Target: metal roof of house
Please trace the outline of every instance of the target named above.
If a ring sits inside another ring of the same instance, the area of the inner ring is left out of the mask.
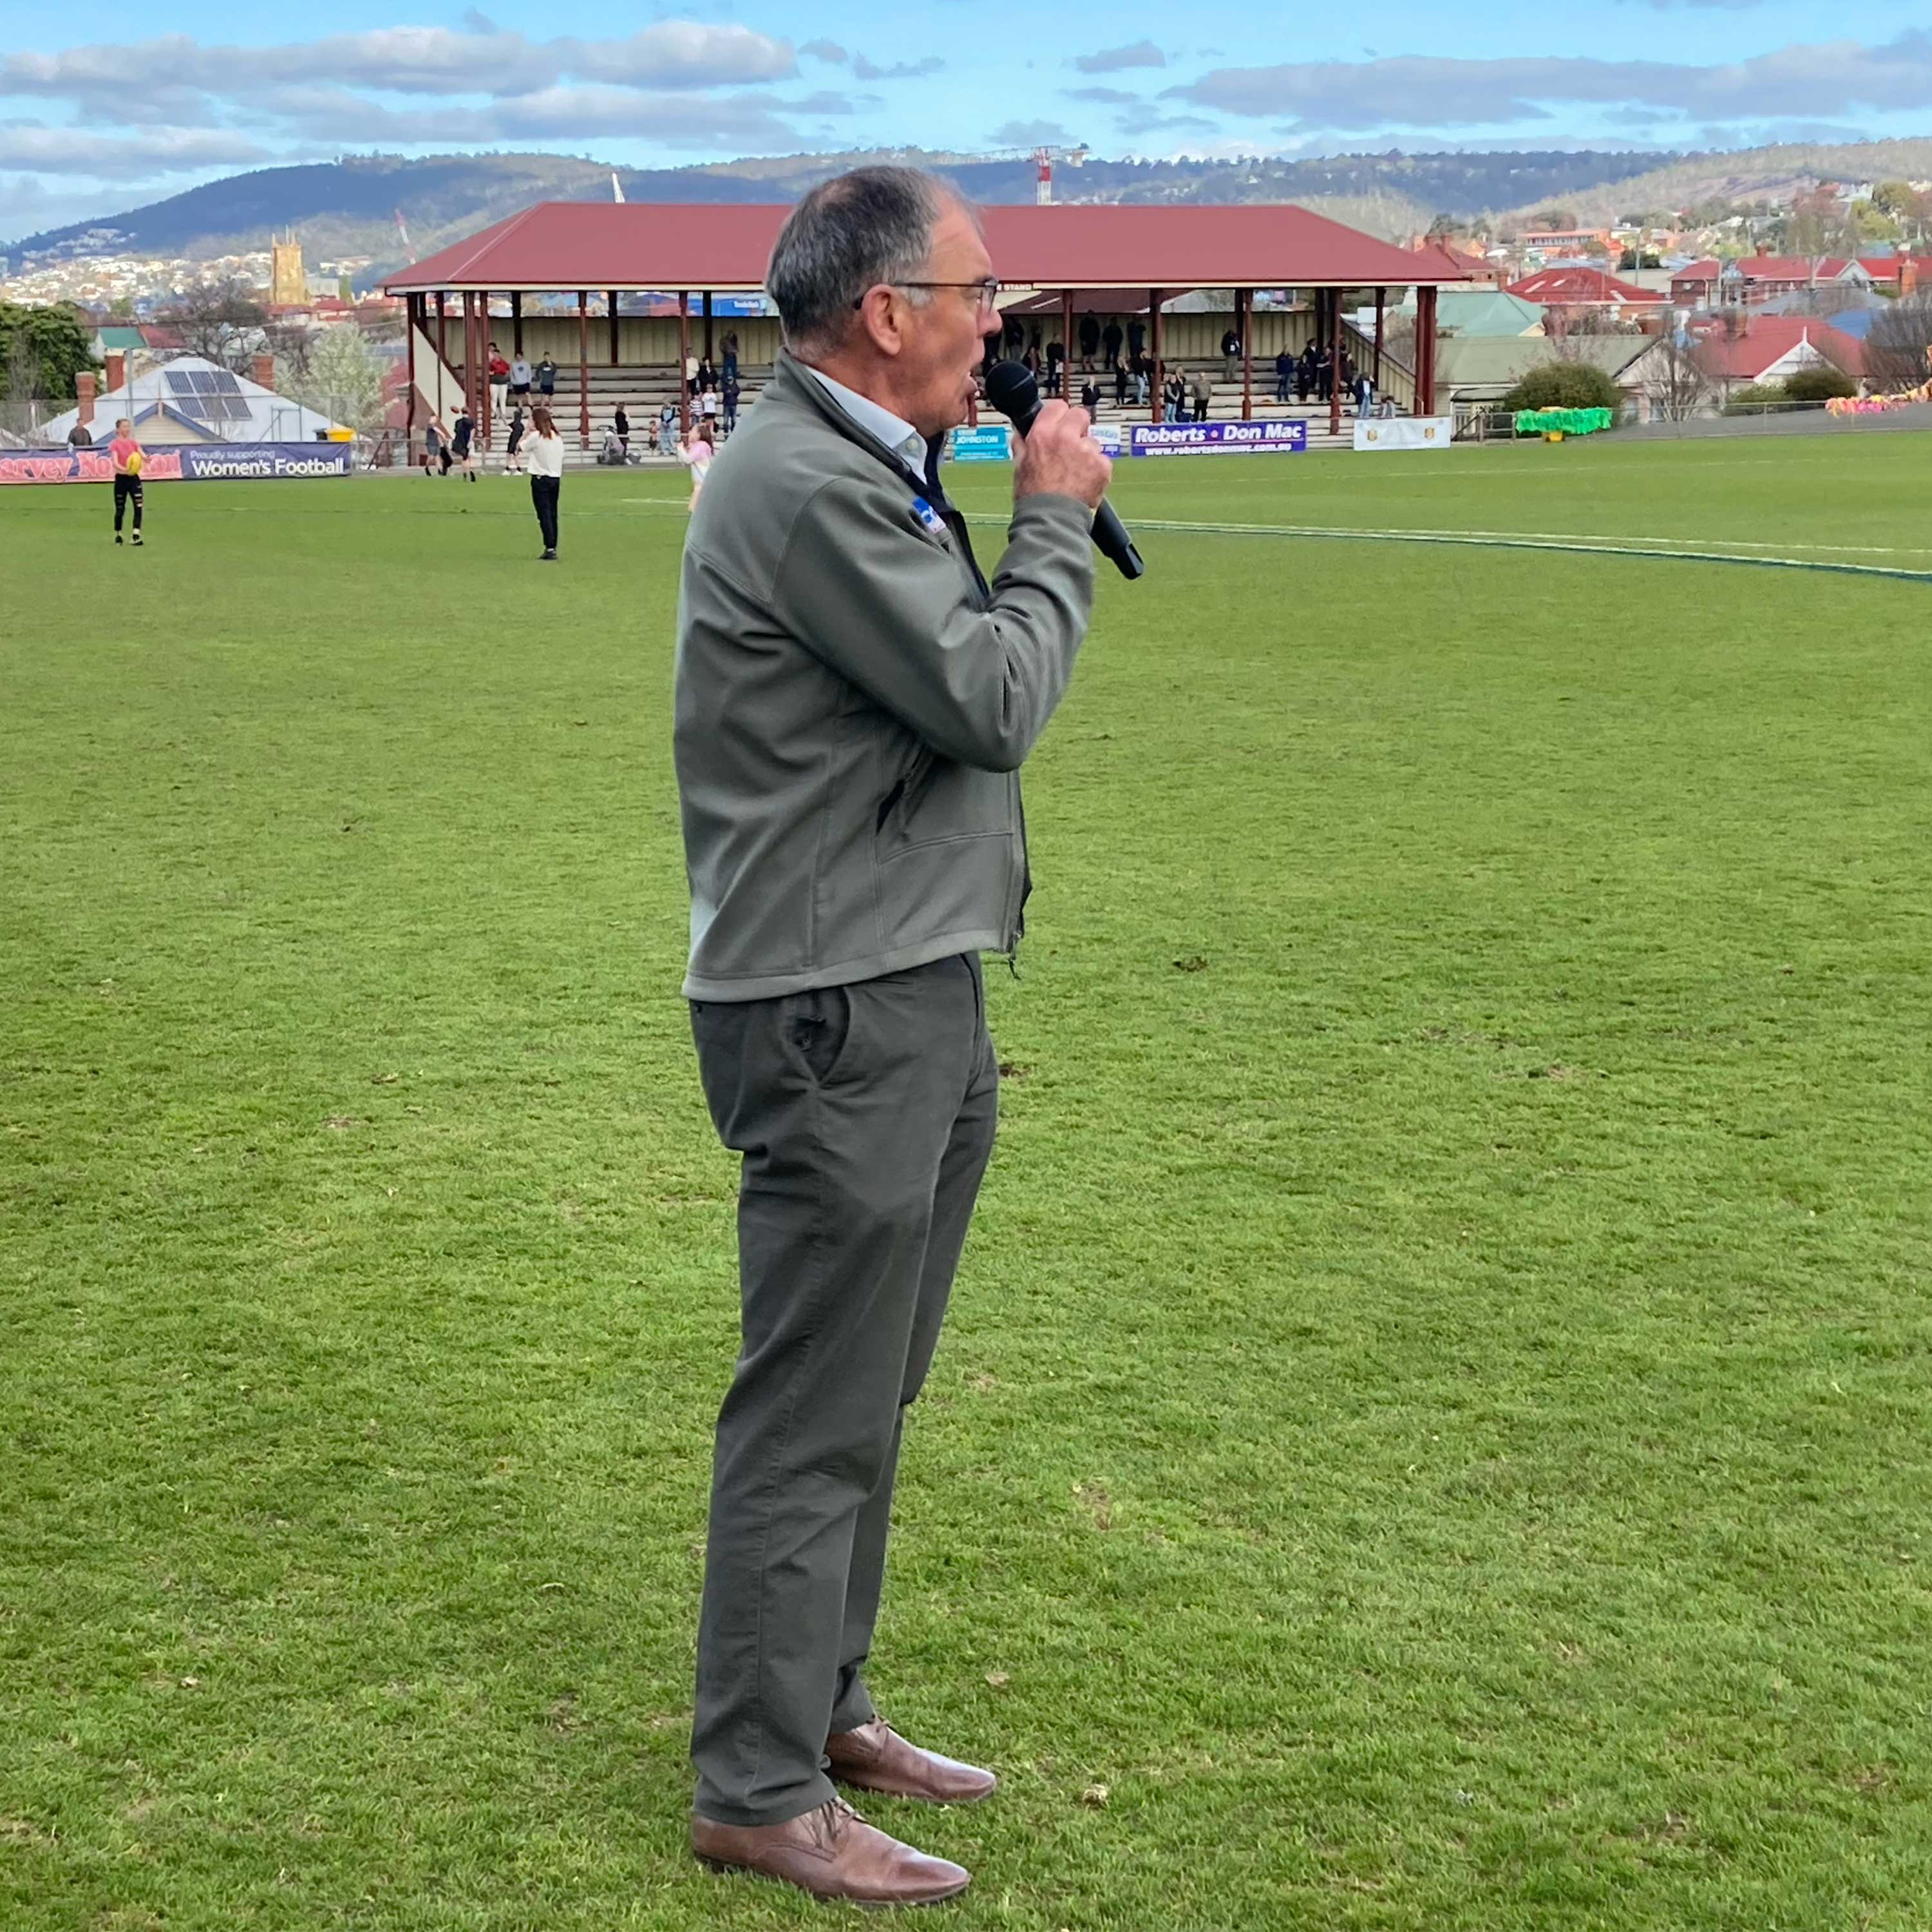
[[[1560,340],[1546,337],[1448,338],[1438,346],[1438,381],[1447,392],[1466,394],[1490,390],[1501,394],[1532,370],[1562,358],[1592,362],[1614,377],[1658,340],[1652,335],[1573,335]]]
[[[1178,291],[1202,286],[1402,286],[1462,282],[1464,272],[1438,251],[1410,252],[1293,205],[1150,206],[1076,204],[1048,206],[988,206],[980,211],[996,273],[1014,286]],[[762,286],[769,256],[790,206],[552,202],[536,204],[385,279],[388,293],[464,290],[752,290]]]
[[[323,415],[290,400],[206,358],[176,356],[97,398],[92,423],[97,434],[123,415],[138,421],[163,410],[217,442],[308,441],[338,426]],[[78,418],[78,406],[50,421],[43,433],[50,443],[62,443]]]

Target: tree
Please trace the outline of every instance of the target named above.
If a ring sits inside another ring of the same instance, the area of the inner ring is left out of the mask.
[[[1674,338],[1662,338],[1645,358],[1646,390],[1652,417],[1672,422],[1684,422],[1700,413],[1712,394],[1710,380],[1693,348]]]
[[[1529,371],[1503,398],[1499,408],[1510,412],[1547,407],[1618,410],[1623,399],[1616,384],[1604,370],[1592,362],[1558,361]]]
[[[1932,290],[1923,290],[1887,304],[1875,318],[1865,340],[1864,358],[1867,373],[1876,387],[1889,389],[1914,388],[1932,376]]]
[[[182,292],[157,319],[178,331],[188,352],[240,370],[261,334],[266,314],[253,287],[238,278],[205,283]]]
[[[297,400],[337,422],[367,436],[380,428],[383,410],[383,371],[356,326],[347,323],[328,328],[316,338],[309,352],[305,373],[289,388]]]
[[[1620,254],[1617,265],[1618,270],[1624,272],[1640,269],[1658,269],[1662,266],[1661,256],[1646,249],[1640,255],[1636,250],[1626,248]]]
[[[1857,394],[1857,385],[1844,371],[1830,364],[1797,369],[1784,380],[1785,392],[1792,401],[1801,403],[1822,402],[1832,398],[1850,397]]]
[[[29,306],[0,302],[0,380],[4,382],[10,400],[25,400],[34,397],[66,400],[76,396],[74,377],[79,372],[96,368],[91,352],[92,329],[72,304]]]
[[[1534,218],[1533,226],[1537,230],[1560,232],[1575,230],[1577,224],[1574,211],[1558,207],[1552,207],[1540,211]]]

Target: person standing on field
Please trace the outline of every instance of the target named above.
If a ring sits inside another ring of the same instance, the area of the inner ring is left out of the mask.
[[[980,954],[1015,952],[1030,883],[1018,772],[1066,690],[1092,608],[1094,514],[1111,472],[1083,413],[1049,399],[1016,452],[1008,544],[988,580],[940,479],[945,434],[966,418],[999,289],[975,213],[937,178],[906,168],[862,167],[813,188],[788,217],[765,275],[786,344],[754,410],[718,456],[692,518],[682,566],[676,661],[674,748],[692,908],[687,996],[702,1087],[721,1139],[742,1156],[737,1228],[742,1345],[718,1420],[698,1645],[692,1846],[702,1860],[789,1881],[820,1897],[890,1905],[934,1901],[964,1889],[970,1874],[865,1822],[836,1786],[948,1804],[987,1798],[994,1774],[910,1744],[880,1716],[866,1687],[903,1425],[931,1363],[995,1127],[999,1066],[986,1024]]]
[[[122,545],[124,518],[130,506],[132,510],[131,543],[135,547],[142,547],[143,492],[141,472],[146,454],[134,436],[132,420],[124,416],[116,422],[115,435],[107,446],[113,470],[113,530],[116,545]]]
[[[519,451],[530,472],[532,506],[539,524],[544,546],[540,560],[557,560],[560,502],[564,446],[549,409],[539,404],[532,410],[530,431],[523,438]]]

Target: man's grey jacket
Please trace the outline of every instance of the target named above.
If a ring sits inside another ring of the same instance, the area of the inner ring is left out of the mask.
[[[1063,694],[1087,626],[1094,592],[1090,510],[1072,496],[1032,494],[1016,505],[1006,550],[988,586],[973,559],[963,520],[929,482],[855,423],[801,365],[782,354],[774,376],[714,465],[694,513],[682,567],[676,670],[675,752],[692,902],[688,998],[734,1002],[868,979],[964,952],[1013,950],[1029,881],[1018,770]]]

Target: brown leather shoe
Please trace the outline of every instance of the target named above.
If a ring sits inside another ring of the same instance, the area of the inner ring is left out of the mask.
[[[895,1796],[944,1804],[970,1804],[985,1799],[998,1786],[994,1773],[918,1748],[898,1736],[883,1719],[876,1718],[865,1726],[830,1736],[825,1746],[832,1778],[848,1786]]]
[[[907,1906],[937,1902],[958,1894],[970,1882],[970,1873],[955,1864],[922,1853],[865,1822],[845,1801],[835,1798],[824,1807],[775,1826],[740,1827],[722,1824],[694,1814],[692,1822],[692,1847],[699,1859],[716,1868],[742,1869],[790,1882],[820,1898],[844,1900],[868,1906]]]

